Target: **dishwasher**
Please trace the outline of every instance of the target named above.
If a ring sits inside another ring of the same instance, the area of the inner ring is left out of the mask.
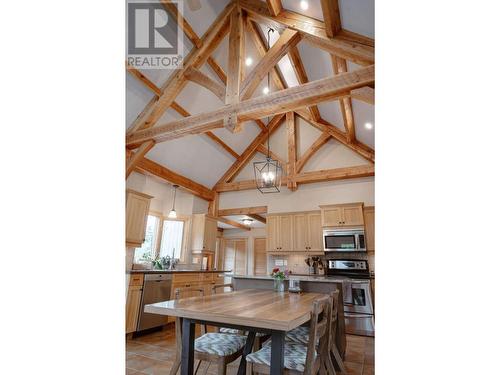
[[[171,300],[170,299],[172,280],[172,274],[145,274],[143,291],[137,330],[140,331],[161,326],[167,324],[168,317],[163,315],[147,313],[144,312],[144,305]]]

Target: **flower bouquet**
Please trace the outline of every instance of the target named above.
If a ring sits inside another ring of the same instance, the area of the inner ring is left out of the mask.
[[[274,281],[274,289],[279,292],[284,292],[284,281],[286,277],[287,279],[290,273],[289,270],[286,270],[282,271],[278,268],[274,268],[271,273],[271,277],[273,277]]]

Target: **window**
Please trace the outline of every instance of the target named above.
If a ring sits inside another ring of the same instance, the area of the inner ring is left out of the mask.
[[[160,257],[168,256],[179,259],[181,258],[184,233],[184,221],[172,220],[163,220],[163,227],[161,239],[160,253]]]
[[[149,215],[148,216],[146,227],[145,240],[141,247],[135,249],[134,260],[134,264],[142,261],[147,261],[155,258],[157,239],[158,241],[158,232],[160,220],[159,216]]]

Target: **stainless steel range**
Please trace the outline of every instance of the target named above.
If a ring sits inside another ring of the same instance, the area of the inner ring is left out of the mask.
[[[372,300],[370,284],[370,275],[368,267],[368,263],[366,260],[348,259],[327,259],[327,267],[326,272],[328,277],[334,277],[342,280],[344,301],[344,310],[346,330],[347,333],[369,336],[374,336],[374,310]]]

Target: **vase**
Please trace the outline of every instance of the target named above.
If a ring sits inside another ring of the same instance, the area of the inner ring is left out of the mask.
[[[284,292],[285,289],[284,280],[279,279],[275,279],[274,282],[274,290],[277,292]]]

